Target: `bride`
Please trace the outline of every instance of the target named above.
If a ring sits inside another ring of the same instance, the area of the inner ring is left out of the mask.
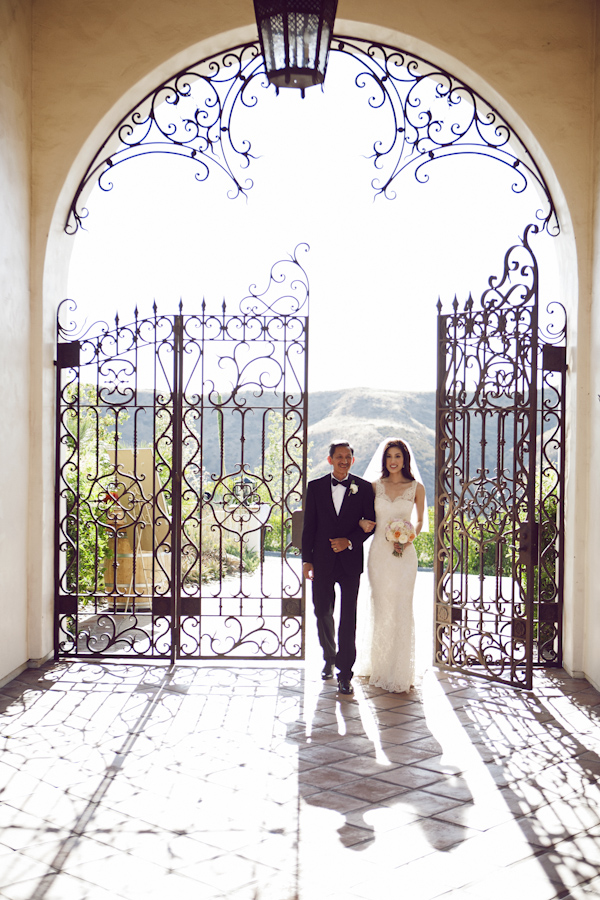
[[[388,542],[386,535],[388,523],[400,520],[408,522],[416,517],[414,530],[418,535],[423,527],[426,511],[424,486],[413,474],[411,467],[411,453],[406,443],[398,439],[384,441],[382,456],[376,455],[381,461],[381,477],[374,481],[376,523],[369,520],[361,520],[360,525],[367,534],[377,526],[369,551],[368,570],[371,597],[368,612],[362,604],[366,619],[359,631],[359,657],[356,669],[358,675],[369,675],[369,683],[392,692],[406,692],[413,686],[415,673],[414,648],[413,594],[417,571],[417,554],[411,541],[401,544]],[[371,475],[371,464],[364,476]]]

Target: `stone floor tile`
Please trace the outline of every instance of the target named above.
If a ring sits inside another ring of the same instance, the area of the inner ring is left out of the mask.
[[[371,831],[373,835],[387,833],[416,821],[420,818],[417,813],[409,808],[398,805],[388,806],[382,803],[375,803],[346,813],[346,823],[351,826],[362,828]]]
[[[444,811],[454,809],[463,809],[464,805],[461,801],[443,796],[437,796],[433,793],[417,790],[410,790],[394,797],[383,800],[386,806],[402,809],[413,812],[420,817],[440,816]]]
[[[597,876],[599,871],[599,858],[600,854],[598,842],[587,839],[576,842],[562,842],[557,845],[538,858],[549,878],[559,887],[566,887],[571,888],[581,883],[588,882]]]
[[[388,761],[384,761],[374,756],[354,756],[332,763],[333,768],[356,775],[357,777],[364,776],[375,775],[379,778],[383,772],[397,771],[399,767],[395,764]]]
[[[411,742],[399,745],[385,742],[384,737],[386,732],[383,732],[381,745],[383,753],[388,760],[395,763],[403,765],[411,765],[421,763],[432,758],[432,752],[415,748]],[[441,771],[434,763],[429,769],[435,771]]]
[[[588,881],[579,884],[570,888],[568,895],[565,895],[565,900],[591,900],[600,897],[600,876],[596,876]]]
[[[556,883],[557,872],[546,854],[538,857],[530,857],[506,868],[498,869],[491,875],[479,880],[467,887],[474,893],[479,890],[480,896],[490,900],[506,900],[506,897],[526,897],[530,900],[550,900],[562,896],[568,896],[569,886],[560,880]]]
[[[41,843],[55,840],[63,836],[67,836],[69,832],[40,818],[21,811],[7,804],[0,804],[0,845],[13,849],[20,850],[32,843]]]
[[[238,851],[238,855],[244,859],[268,866],[278,871],[292,871],[297,861],[299,846],[297,834],[269,834],[261,840],[257,840],[257,835],[253,835],[253,842]]]
[[[67,852],[60,868],[61,872],[66,872],[85,881],[120,892],[128,894],[131,888],[136,889],[139,884],[148,883],[164,875],[164,868],[155,863],[135,858],[125,853],[117,852],[117,848],[112,848],[113,852],[108,855],[83,858],[76,852],[71,854]]]
[[[540,853],[540,849],[537,845],[530,843],[522,832],[511,822],[511,827],[504,829],[500,826],[485,832],[480,832],[476,837],[455,846],[448,852],[459,860],[466,875],[463,884],[467,884],[485,876],[491,869],[506,867]]]
[[[95,840],[72,834],[60,840],[41,843],[34,843],[23,848],[22,853],[29,858],[44,864],[48,869],[60,871],[68,867],[68,864],[74,864],[108,858],[117,852],[114,848]]]
[[[401,888],[403,895],[413,900],[427,900],[457,889],[472,881],[476,876],[487,876],[490,872],[490,866],[486,864],[478,866],[474,860],[467,865],[459,858],[455,857],[449,852],[435,854],[430,853],[412,862],[406,863],[395,870],[397,883]]]
[[[334,746],[336,750],[340,750],[357,755],[372,753],[374,746],[373,741],[364,736],[358,736],[345,736],[336,742]]]
[[[412,731],[417,731],[421,733],[428,730],[428,726],[423,720],[416,717],[405,712],[403,708],[399,710],[382,710],[377,708],[373,708],[373,715],[379,726],[383,728],[403,726]]]
[[[314,842],[307,848],[307,852],[302,854],[298,868],[299,897],[308,899],[315,896],[324,898],[344,891],[348,893],[360,882],[366,878],[373,880],[382,869],[367,859],[369,849],[363,850],[361,844],[359,851],[339,845],[335,847],[328,844],[324,846]]]
[[[576,835],[600,825],[600,808],[593,809],[588,804],[580,802],[577,798],[568,798],[564,800],[558,800],[543,806],[528,814],[527,818],[530,823],[536,823],[540,830],[556,841],[567,837]]]
[[[508,809],[482,802],[478,804],[468,803],[435,813],[436,819],[462,825],[478,831],[485,831],[497,825],[513,820],[513,813]]]
[[[275,868],[232,854],[188,866],[179,870],[179,874],[218,890],[226,895],[247,885],[257,885],[267,884],[277,873]]]
[[[40,878],[21,882],[2,889],[1,896],[7,900],[31,900],[38,895],[46,900],[128,900],[127,896],[84,881],[65,873],[51,873]]]
[[[332,766],[320,766],[309,770],[301,774],[299,778],[300,782],[315,786],[321,789],[328,788],[335,788],[343,784],[356,781],[361,776],[356,773]]]
[[[208,857],[213,859],[224,852],[234,852],[249,845],[253,845],[256,840],[257,834],[257,830],[253,829],[247,829],[234,826],[220,830],[212,830],[210,820],[205,828],[200,832],[195,832],[191,834],[192,838],[199,840],[208,847],[213,847],[217,852]]]
[[[8,805],[12,806],[18,803],[19,810],[60,827],[72,827],[85,812],[88,805],[86,800],[66,794],[60,789],[38,782],[34,789],[27,796],[8,801]]]
[[[434,818],[424,818],[410,826],[413,829],[419,827],[429,843],[435,850],[444,850],[462,843],[473,837],[477,832],[473,829],[460,825],[452,823],[447,823]]]
[[[373,838],[374,833],[371,829],[353,825],[348,822],[336,830],[341,844],[345,847],[350,847],[358,851],[362,851]]]
[[[450,761],[443,755],[432,755],[421,752],[423,754],[414,760],[415,766],[433,772],[446,775],[459,775],[465,771],[468,766],[466,762],[458,764],[454,760]]]
[[[30,900],[41,891],[52,900],[150,900],[175,895],[181,900],[351,900],[401,896],[411,899],[482,900],[512,893],[517,898],[594,896],[600,839],[600,725],[595,692],[578,680],[571,694],[564,673],[536,674],[533,692],[518,692],[453,673],[430,671],[411,695],[390,695],[355,678],[355,696],[347,699],[320,681],[320,666],[307,678],[298,667],[222,666],[74,662],[53,667],[14,685],[0,714],[0,787],[13,784],[13,796],[0,806],[0,877],[11,877],[7,860],[29,859],[42,880],[27,878],[8,887],[17,900]],[[236,858],[241,880],[232,887],[214,875]],[[115,880],[121,865],[153,872],[152,879]],[[61,865],[60,876],[42,870]],[[198,871],[214,873],[208,882]]]
[[[406,694],[390,694],[383,692],[370,698],[368,703],[378,709],[383,710],[408,711],[404,708],[411,705],[416,701],[413,696]]]
[[[489,796],[489,804],[503,806],[509,809],[516,818],[524,816],[548,802],[548,798],[536,787],[525,780],[495,790]]]
[[[154,862],[168,870],[177,870],[184,866],[215,858],[223,852],[219,847],[197,839],[195,834],[191,836],[166,833],[161,834],[143,833],[135,835],[128,845],[128,853],[137,858]]]
[[[364,799],[357,799],[337,791],[331,790],[320,791],[305,798],[305,802],[315,806],[330,809],[343,814],[360,808],[368,804]]]
[[[10,850],[7,848],[0,848],[0,891],[11,885],[34,878],[42,877],[48,873],[48,866],[39,861],[33,860],[25,854],[15,850]]]
[[[313,728],[313,735],[321,731],[335,733],[340,737],[355,735],[364,736],[365,732],[365,724],[361,715],[356,717],[344,716],[342,721],[337,721],[323,726],[319,728]]]
[[[383,876],[393,872],[396,878],[401,867],[406,864],[432,854],[435,849],[428,836],[420,826],[422,824],[413,822],[407,825],[376,833],[374,840],[370,841],[361,852],[360,856],[361,860],[371,863],[377,873]]]
[[[379,779],[395,784],[399,787],[403,787],[407,790],[420,788],[425,786],[434,785],[439,781],[441,776],[433,772],[417,769],[409,765],[405,766],[397,766],[393,768],[376,773]]]
[[[152,882],[129,888],[124,900],[164,900],[172,897],[178,900],[224,900],[228,895],[216,888],[186,877],[178,872],[171,872]]]
[[[421,740],[420,735],[408,726],[402,725],[403,726],[386,727],[381,729],[381,740],[387,744],[392,744],[401,745],[409,743],[417,748]],[[439,755],[440,749],[439,744],[435,741],[434,753]],[[433,739],[429,736],[423,739],[431,742]],[[431,748],[427,746],[425,747],[418,748],[428,750]]]
[[[252,883],[234,891],[230,891],[226,894],[227,900],[299,900],[299,889],[297,876],[293,874],[283,874],[279,873],[270,878],[267,883],[256,884]],[[351,898],[345,898],[345,900],[351,900]]]
[[[20,797],[27,796],[39,786],[39,779],[19,768],[0,762],[0,802],[6,802]]]
[[[319,786],[307,784],[300,782],[298,789],[298,796],[304,799],[307,799],[321,791],[321,789]]]
[[[339,748],[339,746],[334,747],[327,747],[311,745],[299,750],[298,756],[300,761],[313,765],[319,765],[330,764],[351,758],[352,754]]]
[[[376,778],[371,777],[355,781],[353,781],[339,786],[338,791],[352,797],[360,798],[367,803],[372,803],[386,801],[396,797],[403,792],[394,785]]]

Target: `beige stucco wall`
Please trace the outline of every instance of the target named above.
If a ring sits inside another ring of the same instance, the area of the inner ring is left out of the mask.
[[[24,665],[29,656],[27,641],[27,542],[29,383],[29,319],[30,123],[30,51],[31,37],[29,0],[1,0],[0,5],[0,420],[2,424],[0,451],[0,678]]]
[[[595,132],[594,173],[593,189],[589,191],[593,202],[592,210],[594,239],[592,248],[593,284],[591,310],[590,382],[589,386],[590,406],[590,443],[587,463],[590,474],[590,483],[591,502],[588,509],[587,532],[588,559],[586,593],[591,602],[586,605],[582,643],[584,647],[584,659],[583,670],[590,673],[590,678],[596,687],[600,687],[598,648],[600,644],[600,576],[598,570],[598,549],[600,545],[600,518],[597,513],[598,505],[598,473],[600,465],[600,254],[600,204],[598,200],[600,192],[600,53],[595,60],[595,103],[594,114]],[[600,46],[600,16],[596,26],[596,47]]]
[[[595,26],[595,0],[505,0],[499,5],[483,0],[373,0],[367,5],[357,0],[340,0],[338,11],[339,30],[354,30],[404,45],[448,65],[498,105],[505,117],[518,124],[553,190],[563,224],[562,244],[564,299],[571,306],[569,427],[570,469],[569,483],[566,663],[572,671],[585,671],[600,685],[600,660],[585,652],[583,628],[586,601],[588,622],[599,618],[600,590],[587,574],[587,505],[598,506],[597,490],[587,465],[590,435],[589,337],[591,333],[591,200]],[[51,647],[49,620],[52,596],[53,434],[52,406],[54,318],[55,306],[63,296],[68,249],[61,231],[69,201],[84,168],[103,136],[142,90],[199,55],[225,48],[254,25],[251,0],[230,0],[226,3],[142,0],[35,0],[33,32],[33,192],[31,386],[32,450],[30,472],[29,605],[30,611],[29,656],[40,657]],[[23,48],[18,65],[27,58]],[[573,256],[577,242],[578,267]],[[242,31],[224,36],[231,28]]]

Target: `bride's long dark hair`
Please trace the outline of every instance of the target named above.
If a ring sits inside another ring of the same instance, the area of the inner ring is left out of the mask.
[[[411,460],[410,453],[405,443],[399,439],[395,439],[387,442],[384,448],[382,458],[382,473],[381,477],[385,478],[389,477],[389,472],[387,468],[386,461],[387,452],[390,448],[397,447],[403,453],[403,462],[402,475],[407,479],[411,481],[415,480],[411,470]]]

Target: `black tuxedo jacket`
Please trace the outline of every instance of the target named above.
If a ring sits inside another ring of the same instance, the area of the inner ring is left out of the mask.
[[[375,521],[374,494],[371,483],[351,474],[349,475],[350,483],[346,491],[339,515],[336,512],[332,497],[331,474],[309,482],[304,507],[304,518],[302,540],[302,560],[313,565],[316,578],[331,575],[337,559],[347,575],[360,575],[363,570],[363,544],[368,536],[358,524],[361,517]],[[330,539],[344,537],[351,541],[352,548],[336,554],[331,548]]]

